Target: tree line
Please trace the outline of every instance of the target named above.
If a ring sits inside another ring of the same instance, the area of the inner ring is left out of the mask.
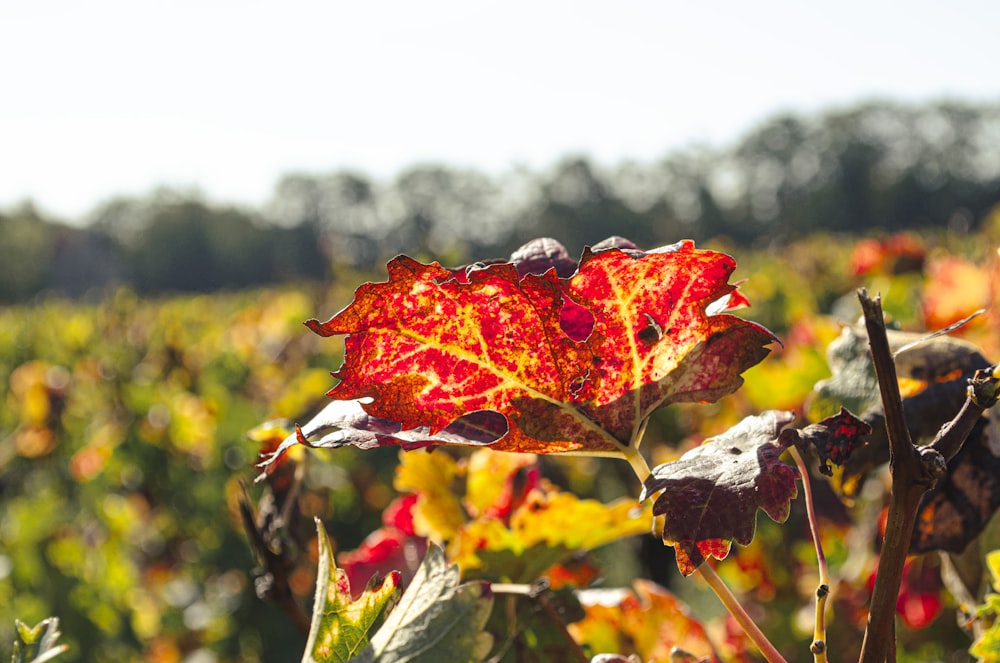
[[[567,157],[543,173],[519,168],[498,176],[439,165],[417,165],[385,183],[353,171],[287,175],[278,182],[270,201],[257,210],[215,204],[192,192],[160,190],[144,197],[112,199],[90,213],[83,227],[69,227],[39,213],[29,202],[0,215],[0,302],[21,302],[48,291],[76,297],[125,283],[142,293],[211,291],[285,281],[327,279],[337,263],[367,269],[400,252],[454,263],[502,255],[534,236],[554,236],[575,252],[614,233],[648,246],[689,238],[701,242],[718,237],[737,244],[777,243],[817,231],[864,233],[938,227],[973,229],[1000,198],[1000,105],[947,102],[916,106],[872,101],[853,108],[832,110],[812,116],[785,114],[770,118],[729,147],[692,146],[650,163],[626,162],[607,168],[583,156]]]

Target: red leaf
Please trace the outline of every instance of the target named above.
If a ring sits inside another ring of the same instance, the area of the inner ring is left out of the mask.
[[[866,444],[863,438],[873,430],[869,424],[859,419],[843,407],[838,414],[827,418],[817,424],[809,425],[801,431],[801,437],[815,448],[820,457],[821,462],[819,466],[820,471],[829,476],[833,475],[828,462],[843,466],[855,449]]]
[[[939,566],[926,563],[928,558],[912,557],[906,560],[896,604],[896,611],[907,627],[913,630],[923,629],[932,624],[943,611],[942,590],[943,586]],[[868,592],[873,591],[876,577],[874,571],[868,578]]]
[[[491,410],[507,418],[506,432],[493,445],[494,449],[546,453],[575,450],[603,453],[623,451],[635,441],[645,419],[657,408],[676,401],[713,401],[741,385],[740,372],[763,359],[773,336],[764,328],[729,315],[709,315],[707,308],[735,292],[727,281],[736,263],[723,254],[695,249],[690,241],[646,253],[634,250],[628,241],[614,238],[607,243],[627,248],[586,252],[575,274],[566,281],[556,275],[567,272],[565,250],[551,240],[524,247],[513,263],[478,265],[461,273],[401,256],[388,263],[389,281],[360,286],[351,305],[325,323],[312,320],[306,324],[321,336],[345,335],[345,363],[335,374],[341,381],[328,395],[337,400],[358,400],[369,416],[398,424],[402,432],[426,428],[421,439],[435,438],[460,418]],[[356,443],[353,436],[340,435],[339,443]],[[376,434],[367,438],[379,445],[387,441]],[[549,265],[553,268],[541,275],[532,273]]]
[[[584,411],[626,445],[639,424],[657,408],[681,400],[711,402],[736,390],[742,383],[741,372],[765,358],[768,344],[775,338],[764,328],[730,315],[708,315],[706,308],[736,291],[727,281],[735,267],[735,260],[723,254],[695,249],[692,242],[687,241],[646,253],[637,251],[585,252],[577,273],[569,281],[566,290],[569,297],[592,313],[596,322],[587,342],[595,356],[595,373],[580,392]]]
[[[390,503],[384,510],[382,514],[382,521],[383,527],[397,529],[407,536],[415,536],[413,510],[417,501],[417,495],[413,494],[408,494],[397,498]]]
[[[708,557],[722,559],[728,554],[731,540],[746,546],[751,541],[755,530],[757,509],[762,509],[776,522],[783,522],[789,515],[791,501],[797,494],[797,470],[779,460],[781,453],[798,438],[793,429],[782,433],[782,428],[793,420],[793,414],[786,412],[768,411],[759,416],[748,417],[726,432],[685,453],[678,460],[657,466],[645,483],[640,500],[658,492],[652,513],[665,516],[662,539],[675,547],[678,567],[684,575],[689,575]]]
[[[509,416],[510,431],[494,448],[523,451],[562,451],[575,448],[614,449],[614,445],[573,407],[574,392],[590,370],[590,356],[585,347],[567,337],[558,324],[562,296],[554,273],[520,279],[513,265],[503,264],[469,272],[467,283],[460,283],[438,264],[424,265],[402,255],[389,263],[389,282],[361,285],[351,305],[325,324],[310,320],[307,325],[321,335],[347,334],[344,367],[334,375],[342,380],[328,395],[335,399],[373,398],[364,408],[369,414],[399,422],[405,430],[427,425],[433,435],[464,414],[489,409]]]
[[[365,589],[367,584],[375,577],[384,578],[393,573],[397,574],[396,586],[407,587],[417,568],[419,560],[423,558],[428,546],[426,538],[409,535],[394,527],[387,526],[374,531],[367,537],[357,549],[338,554],[338,561],[353,591],[353,596],[356,600]]]

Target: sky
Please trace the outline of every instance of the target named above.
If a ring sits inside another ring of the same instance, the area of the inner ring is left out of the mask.
[[[42,212],[74,223],[114,196],[144,196],[160,185],[199,190],[208,200],[251,206],[265,204],[283,174],[352,170],[383,180],[419,163],[434,162],[499,174],[518,165],[542,171],[569,155],[585,155],[609,167],[626,160],[648,162],[695,143],[723,147],[779,112],[813,113],[875,99],[922,103],[939,99],[1000,102],[995,46],[1000,4],[992,0],[911,1],[845,0],[834,2],[715,0],[711,2],[551,0],[376,0],[343,2],[339,0],[33,0],[0,6],[0,211],[30,199]]]

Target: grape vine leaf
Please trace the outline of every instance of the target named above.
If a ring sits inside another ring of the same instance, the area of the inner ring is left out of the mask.
[[[494,581],[531,583],[543,575],[559,574],[567,581],[573,580],[570,571],[557,565],[573,563],[577,555],[625,537],[648,533],[652,519],[650,504],[639,504],[635,499],[621,498],[608,504],[564,492],[538,475],[537,456],[505,453],[486,448],[476,450],[459,462],[447,453],[419,451],[400,455],[393,484],[396,490],[408,493],[411,532],[447,547],[448,558],[460,566],[464,578],[488,579]],[[374,542],[389,545],[402,539],[401,534],[393,535],[387,522]],[[365,559],[360,555],[343,553],[340,561]]]
[[[910,553],[936,550],[959,553],[981,533],[1000,505],[1000,422],[991,410],[977,423],[960,450],[948,463],[948,472],[922,498],[911,539]],[[969,378],[978,370],[991,365],[977,346],[964,340],[943,336],[930,338],[923,334],[889,331],[888,338],[895,355],[897,374],[907,393],[903,401],[904,413],[911,435],[918,444],[929,442],[965,402]],[[871,469],[888,461],[888,448],[877,383],[867,351],[867,340],[862,330],[848,326],[829,350],[833,377],[816,385],[818,410],[826,410],[837,396],[861,406],[862,417],[873,429],[870,444],[848,460],[835,486],[848,498],[854,495]]]
[[[651,520],[649,509],[641,507],[634,499],[622,498],[607,505],[596,500],[580,499],[571,493],[535,490],[527,496],[526,501],[511,513],[509,525],[496,518],[476,518],[460,529],[449,547],[450,555],[468,577],[488,577],[506,582],[529,583],[548,573],[556,565],[570,562],[577,552],[592,550],[617,540],[649,532]]]
[[[939,480],[932,489],[923,495],[912,534],[910,552],[917,553],[938,550],[959,553],[982,532],[1000,505],[1000,430],[995,412],[991,410],[977,422],[960,451],[949,461],[947,474]]]
[[[748,417],[724,433],[683,454],[679,459],[657,466],[645,482],[640,499],[656,494],[653,509],[654,516],[664,516],[662,537],[665,542],[674,546],[678,568],[685,575],[690,575],[708,557],[723,558],[728,554],[731,540],[746,546],[751,541],[755,530],[757,509],[762,509],[776,522],[783,522],[789,515],[791,501],[797,494],[798,471],[778,459],[786,448],[799,438],[795,429],[781,430],[795,418],[791,412],[767,411],[760,415]]]
[[[393,610],[366,647],[354,661],[360,663],[470,663],[484,660],[492,646],[492,636],[483,630],[492,610],[493,598],[487,583],[469,582],[459,585],[459,571],[456,565],[447,563],[440,547],[431,545],[417,573]]]
[[[460,418],[489,410],[506,418],[506,429],[492,447],[506,451],[619,453],[631,446],[647,417],[660,406],[679,401],[712,401],[737,389],[742,371],[763,359],[775,337],[763,327],[708,307],[729,300],[736,287],[728,283],[736,262],[722,253],[695,249],[690,240],[644,253],[623,240],[614,240],[615,248],[587,250],[570,278],[559,278],[559,267],[566,274],[565,261],[551,245],[542,252],[541,267],[553,261],[552,269],[541,274],[518,268],[529,261],[477,265],[460,272],[401,256],[388,263],[388,281],[359,286],[353,303],[325,323],[314,319],[305,323],[320,336],[345,335],[345,363],[334,375],[341,381],[327,395],[336,400],[357,400],[368,415],[400,424],[401,432],[426,427],[426,435],[436,435]]]
[[[426,553],[428,543],[426,538],[415,535],[412,511],[416,501],[416,494],[395,499],[382,513],[383,526],[369,534],[355,550],[342,552],[337,555],[338,564],[346,573],[351,587],[363,587],[373,575],[386,576],[393,571],[399,572],[401,587],[408,586]]]
[[[904,395],[903,403],[904,413],[912,437],[917,444],[930,441],[945,422],[949,421],[965,400],[967,378],[990,364],[976,346],[963,340],[942,336],[923,341],[927,335],[889,330],[887,335],[894,357],[897,373]],[[846,407],[872,426],[873,431],[866,446],[854,453],[841,469],[834,472],[833,488],[846,500],[854,499],[871,470],[888,462],[888,447],[878,385],[868,350],[867,334],[862,327],[847,326],[828,348],[828,359],[832,373],[831,377],[816,384],[815,391],[809,410],[810,417],[817,418],[835,414],[840,407]]]
[[[321,523],[316,520],[319,551],[316,592],[311,625],[304,656],[303,663],[345,663],[359,654],[368,644],[368,633],[381,620],[397,594],[400,582],[400,573],[392,572],[379,583],[376,576],[357,600],[352,600],[350,585],[345,571],[336,567],[329,539]]]
[[[466,466],[466,489],[462,503],[471,517],[491,517],[508,523],[513,511],[524,502],[530,492],[540,486],[541,474],[537,456],[528,454],[493,453],[489,450],[477,450],[469,456]]]
[[[814,448],[820,457],[819,471],[829,476],[833,474],[829,462],[842,467],[848,460],[856,448],[865,444],[864,437],[870,434],[872,430],[871,426],[858,418],[846,409],[842,407],[839,413],[825,419],[817,424],[810,425],[801,430],[800,437]]]
[[[425,425],[404,431],[399,422],[370,415],[363,406],[366,399],[348,400],[334,400],[326,406],[305,425],[296,427],[295,432],[286,436],[274,450],[262,454],[262,462],[258,465],[266,470],[256,480],[261,481],[284,454],[297,444],[315,448],[334,448],[350,445],[363,449],[369,449],[396,444],[406,451],[441,444],[455,444],[469,446],[490,445],[507,432],[506,420],[495,412],[479,411],[457,419],[441,430],[433,433]]]
[[[984,596],[984,603],[976,607],[976,618],[988,625],[979,636],[968,652],[977,658],[978,663],[1000,663],[1000,605],[1000,585],[1000,551],[994,550],[986,554],[986,564],[991,576],[991,591]]]
[[[666,589],[652,582],[641,579],[634,581],[632,589],[588,589],[577,592],[587,614],[584,619],[568,625],[568,629],[577,641],[595,651],[611,651],[634,655],[640,661],[717,661],[722,660],[706,629],[689,606]],[[674,657],[675,652],[681,657],[683,651],[690,658]]]
[[[454,481],[464,470],[454,458],[444,453],[420,453],[402,454],[395,471],[393,486],[398,491],[414,493],[417,497],[412,511],[414,529],[417,534],[427,537],[439,543],[453,538],[458,529],[466,522],[466,515],[459,498],[453,489]]]

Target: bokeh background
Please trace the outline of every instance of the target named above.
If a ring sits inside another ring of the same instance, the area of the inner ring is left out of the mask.
[[[573,253],[612,234],[650,247],[687,238],[734,255],[753,306],[746,314],[782,336],[786,346],[748,376],[746,389],[722,405],[666,411],[647,435],[653,456],[664,457],[765,406],[805,411],[812,384],[830,373],[822,349],[854,313],[849,296],[859,285],[881,291],[893,320],[910,330],[941,327],[995,301],[1000,213],[1000,98],[993,53],[1000,6],[985,2],[885,4],[711,3],[496,3],[144,2],[43,0],[0,9],[0,502],[0,656],[13,636],[13,622],[59,615],[70,661],[298,661],[304,640],[280,609],[255,597],[252,557],[236,507],[260,449],[246,432],[276,417],[303,422],[322,405],[343,348],[310,335],[301,321],[337,312],[361,281],[384,278],[383,262],[400,252],[452,266],[505,256],[530,237],[555,236]],[[393,497],[394,450],[360,453],[347,449],[312,455],[300,500],[302,515],[322,517],[341,551],[357,548]],[[764,528],[771,541],[745,554],[742,569],[768,579],[755,588],[790,647],[799,647],[802,598],[794,576],[760,569],[784,550],[777,529]],[[582,492],[605,499],[635,492],[626,467],[552,459],[551,471]],[[929,661],[957,655],[969,642],[950,616],[935,617],[904,637]],[[625,547],[626,570],[673,583],[645,542]],[[307,539],[290,588],[307,607],[313,582]],[[998,355],[988,316],[964,332],[994,358]],[[846,633],[853,633],[849,606],[839,614]]]

